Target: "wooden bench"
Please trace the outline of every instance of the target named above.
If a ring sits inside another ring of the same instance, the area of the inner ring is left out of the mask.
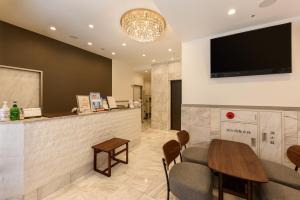
[[[113,138],[111,139],[96,145],[92,147],[94,150],[94,170],[108,177],[112,176],[111,175],[111,168],[120,163],[128,164],[128,143],[131,141],[119,138]],[[105,152],[108,153],[108,166],[107,168],[103,170],[99,170],[97,167],[97,154],[101,152]],[[124,161],[117,158],[115,157],[118,155],[122,153],[122,152],[126,152],[126,160]],[[121,147],[121,146],[125,145],[126,147],[118,152],[115,152],[117,148]],[[112,163],[111,160],[116,161],[113,165]]]

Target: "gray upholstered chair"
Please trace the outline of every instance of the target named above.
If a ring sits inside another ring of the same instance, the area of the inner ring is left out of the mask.
[[[293,170],[283,165],[273,162],[265,160],[261,160],[261,162],[270,181],[271,181],[282,184],[295,189],[300,190],[300,174]],[[300,195],[299,198],[300,200]]]
[[[164,155],[163,162],[167,183],[167,199],[169,200],[170,191],[179,199],[182,200],[207,200],[212,198],[212,194],[211,177],[212,179],[211,171],[205,166],[193,163],[180,163],[176,164],[176,159],[180,154],[180,150],[181,148],[179,143],[175,140],[171,140],[164,145],[163,148]],[[171,163],[175,163],[170,170],[169,168]]]
[[[189,134],[187,131],[183,130],[177,133],[177,137],[179,142],[180,142],[181,148],[181,160],[184,162],[188,162],[200,164],[205,165],[207,166],[208,164],[207,156],[208,152],[208,150],[207,148],[199,147],[188,147],[187,149],[186,145],[188,144],[189,140]],[[183,148],[184,146],[184,150]]]
[[[300,199],[300,190],[297,190],[293,188],[277,183],[270,181],[270,182],[262,184],[260,184],[260,199],[263,200],[295,200]]]

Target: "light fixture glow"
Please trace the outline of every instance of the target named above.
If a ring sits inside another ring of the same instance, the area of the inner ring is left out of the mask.
[[[94,29],[94,25],[93,24],[89,24],[89,28]]]
[[[231,9],[228,11],[228,15],[233,15],[237,12],[236,11],[235,9]]]
[[[142,54],[143,57],[147,56],[145,55],[147,54]]]
[[[151,61],[154,63],[157,61],[154,59]]]
[[[126,43],[122,43],[123,48],[124,47],[128,45]]]
[[[147,71],[149,70],[145,70],[145,73],[149,72]]]
[[[114,52],[112,52],[112,55],[116,55],[116,53]]]
[[[86,43],[90,46],[92,45],[92,42],[90,42]]]
[[[167,50],[170,52],[172,52],[172,49],[170,48]]]
[[[57,30],[56,29],[56,27],[52,26],[49,28],[53,31]]]
[[[120,21],[121,26],[122,30],[126,32],[129,36],[130,38],[135,40],[139,42],[152,42],[159,38],[166,28],[166,23],[164,18],[158,13],[150,9],[138,8],[139,9],[134,9],[130,10],[123,14]]]

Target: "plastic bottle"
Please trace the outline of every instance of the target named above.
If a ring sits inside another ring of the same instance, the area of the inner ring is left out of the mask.
[[[17,102],[15,101],[14,100],[12,108],[10,110],[10,119],[11,121],[20,120],[20,110],[17,105]]]
[[[2,108],[0,110],[0,121],[9,121],[10,119],[10,110],[7,104],[7,101],[4,101],[3,104]]]

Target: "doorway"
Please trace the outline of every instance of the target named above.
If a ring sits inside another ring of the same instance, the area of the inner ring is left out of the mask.
[[[180,80],[173,80],[175,81],[171,81],[171,130],[176,130],[180,131],[181,129],[181,113],[182,95],[182,81]]]
[[[141,101],[142,99],[142,86],[137,85],[133,85],[133,101]]]

